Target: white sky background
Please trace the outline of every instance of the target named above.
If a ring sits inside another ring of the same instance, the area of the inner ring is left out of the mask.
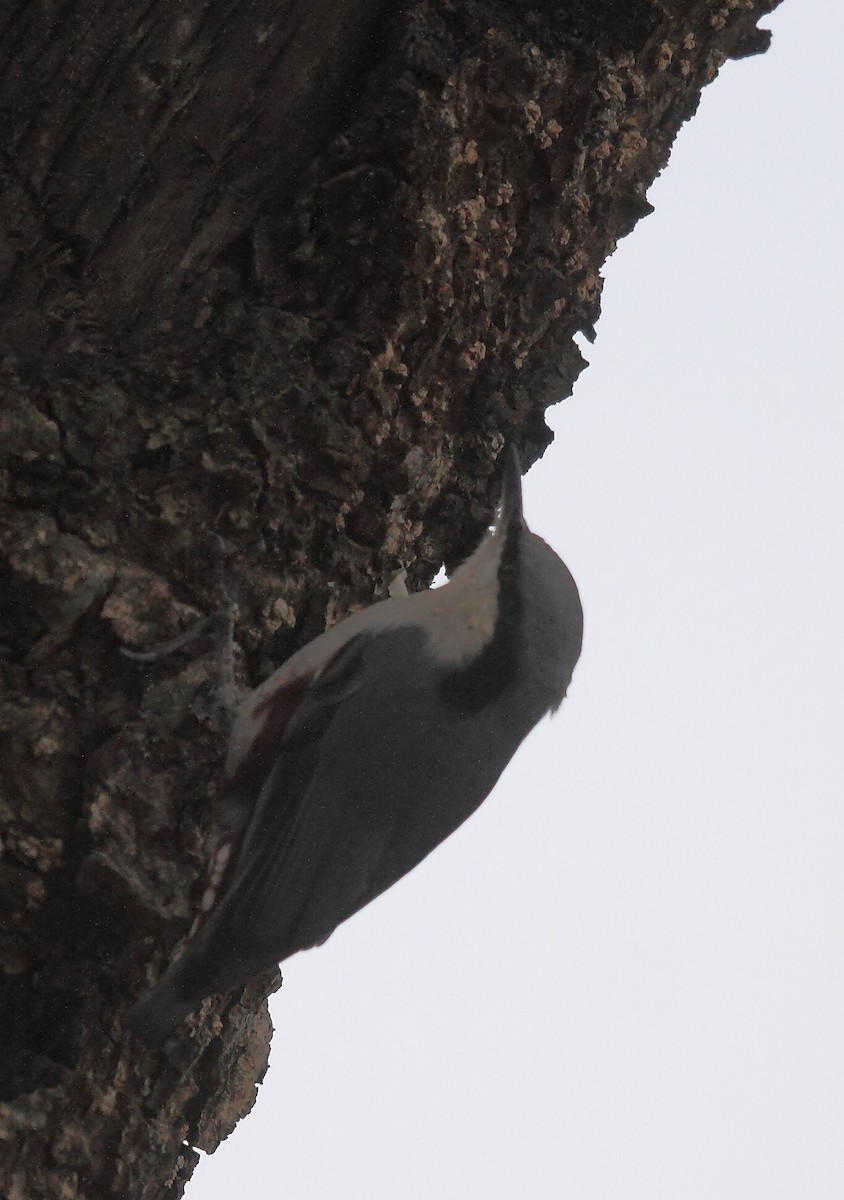
[[[656,208],[608,262],[598,339],[573,397],[549,413],[558,438],[526,483],[527,519],[566,559],[580,585],[586,617],[585,649],[563,710],[531,736],[481,811],[416,871],[338,931],[323,948],[290,959],[272,1011],[276,1027],[270,1070],[254,1111],[188,1186],[191,1200],[270,1195],[298,1200],[512,1200],[840,1200],[844,1195],[844,805],[842,799],[844,374],[840,48],[844,41],[844,7],[836,0],[788,0],[769,20],[775,43],[765,57],[727,65],[678,139],[670,166],[649,194]]]

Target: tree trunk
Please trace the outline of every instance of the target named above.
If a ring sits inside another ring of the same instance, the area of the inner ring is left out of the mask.
[[[301,643],[374,594],[402,564],[416,589],[472,549],[491,514],[493,461],[505,435],[514,434],[531,462],[550,441],[543,410],[569,393],[583,364],[572,335],[594,329],[604,260],[649,207],[645,190],[666,163],[674,136],[725,59],[764,50],[769,36],[755,26],[776,0],[414,0],[179,0],[10,0],[0,36],[0,338],[2,342],[2,749],[0,1194],[10,1197],[179,1197],[202,1149],[212,1151],[250,1108],[266,1063],[271,1028],[265,1002],[277,972],[216,1003],[162,1053],[148,1050],[122,1032],[121,1015],[172,955],[194,912],[226,736],[215,698],[216,651],[207,639],[154,663],[134,663],[119,653],[170,638],[218,605],[210,528],[225,540],[244,679],[253,685]]]

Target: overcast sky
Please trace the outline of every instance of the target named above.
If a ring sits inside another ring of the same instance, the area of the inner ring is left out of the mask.
[[[657,210],[624,241],[606,268],[602,319],[574,396],[550,412],[557,440],[527,479],[527,520],[564,556],[580,585],[586,617],[584,652],[561,712],[533,733],[481,811],[417,870],[338,931],[323,948],[290,959],[272,1009],[276,1029],[269,1072],[253,1113],[193,1177],[189,1200],[271,1196],[294,1200],[551,1200],[841,1200],[844,1195],[844,808],[841,781],[844,655],[842,225],[842,7],[838,0],[789,0],[767,21],[776,36],[767,56],[725,66],[676,144],[670,166],[648,195]]]

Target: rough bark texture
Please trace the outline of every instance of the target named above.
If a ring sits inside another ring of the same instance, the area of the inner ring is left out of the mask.
[[[253,684],[296,647],[372,594],[403,563],[416,587],[470,550],[491,513],[493,454],[512,430],[533,459],[548,442],[543,409],[568,394],[583,362],[571,336],[598,319],[601,263],[649,207],[645,190],[667,161],[673,137],[725,60],[766,48],[756,23],[775,0],[418,0],[402,7],[388,0],[10,0],[0,35],[0,328],[3,352],[0,457],[2,646],[0,932],[0,1195],[11,1197],[178,1197],[201,1149],[212,1150],[251,1106],[266,1063],[270,1030],[264,999],[277,974],[205,1010],[193,1031],[160,1054],[123,1035],[120,1015],[171,955],[189,925],[214,809],[225,732],[214,701],[215,656],[207,643],[148,666],[128,661],[118,649],[164,640],[216,606],[208,526],[227,542],[245,676]]]

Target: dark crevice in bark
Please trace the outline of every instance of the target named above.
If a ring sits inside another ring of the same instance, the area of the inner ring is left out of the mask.
[[[0,812],[0,969],[0,1094],[0,1194],[178,1197],[198,1158],[183,1142],[212,1150],[250,1108],[266,1063],[270,1027],[263,1001],[277,974],[206,1008],[194,1031],[157,1057],[124,1035],[119,1019],[188,930],[211,833],[226,734],[215,700],[217,660],[210,640],[155,664],[130,663],[118,650],[161,643],[216,609],[207,527],[224,538],[244,673],[254,684],[304,641],[374,594],[402,564],[417,588],[471,551],[492,513],[496,450],[516,430],[528,464],[549,442],[544,410],[570,393],[584,362],[573,335],[595,336],[603,262],[649,207],[646,190],[667,161],[674,137],[725,60],[765,49],[768,36],[756,27],[770,0],[512,3],[501,0],[309,0],[191,3],[15,2],[0,36]]]

